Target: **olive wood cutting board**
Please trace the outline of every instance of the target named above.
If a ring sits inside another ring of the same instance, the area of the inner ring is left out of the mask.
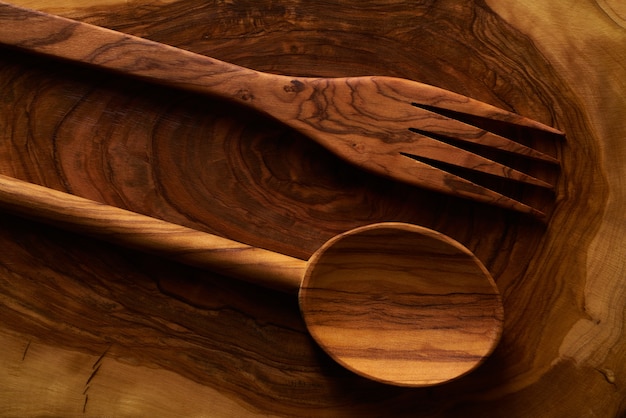
[[[208,2],[196,0],[72,1],[15,0],[17,4],[119,30],[262,71],[299,76],[385,75],[410,79],[438,86],[515,112],[566,132],[565,142],[533,144],[562,159],[552,213],[545,223],[520,214],[395,183],[353,168],[309,140],[264,117],[222,101],[141,82],[0,47],[0,173],[306,260],[328,238],[353,228],[385,220],[417,224],[447,234],[472,250],[492,274],[503,297],[505,320],[502,340],[490,358],[478,370],[453,382],[428,388],[401,388],[369,381],[337,366],[308,336],[294,298],[2,213],[0,220],[0,416],[412,416],[526,417],[531,416],[619,416],[626,411],[625,245],[626,95],[626,10],[616,1],[495,2],[321,1],[266,1]]]

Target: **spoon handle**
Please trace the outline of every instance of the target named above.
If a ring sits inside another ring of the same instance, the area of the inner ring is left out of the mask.
[[[222,274],[266,287],[290,293],[298,292],[307,263],[302,260],[278,253],[254,247],[224,238],[83,198],[6,176],[0,174],[0,207],[21,216],[43,222],[58,227],[94,237],[116,244],[169,258],[190,265],[207,269]]]

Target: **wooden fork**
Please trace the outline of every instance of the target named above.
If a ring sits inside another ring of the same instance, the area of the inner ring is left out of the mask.
[[[88,24],[18,7],[0,2],[0,43],[26,50],[110,70],[157,83],[211,95],[241,103],[278,120],[309,137],[343,159],[364,169],[392,179],[429,189],[541,217],[546,216],[541,210],[470,180],[465,173],[475,172],[528,184],[543,189],[553,189],[552,184],[479,154],[479,149],[495,150],[551,164],[559,164],[558,159],[475,125],[475,121],[495,122],[536,133],[563,136],[560,131],[527,118],[443,89],[409,80],[379,76],[340,78],[301,78],[263,73],[166,45]],[[472,152],[464,149],[463,143],[471,144]],[[452,170],[447,167],[461,167],[462,174]]]

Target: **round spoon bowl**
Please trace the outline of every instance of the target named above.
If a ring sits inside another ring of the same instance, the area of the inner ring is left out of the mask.
[[[467,374],[481,364],[494,349],[502,335],[503,311],[501,298],[493,278],[479,260],[465,247],[451,238],[426,228],[402,223],[382,223],[358,228],[332,238],[311,257],[299,293],[300,309],[309,331],[318,344],[338,363],[362,376],[385,383],[403,386],[428,386],[443,383]]]

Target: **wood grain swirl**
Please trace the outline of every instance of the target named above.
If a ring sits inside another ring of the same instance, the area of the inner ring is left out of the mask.
[[[235,101],[276,119],[311,138],[347,162],[393,180],[545,218],[545,212],[465,178],[462,172],[453,172],[444,168],[448,166],[550,189],[553,185],[495,161],[481,156],[475,151],[482,148],[517,154],[518,158],[534,154],[534,158],[558,164],[558,160],[470,124],[463,118],[467,114],[473,120],[505,122],[518,129],[530,128],[534,131],[562,135],[559,131],[534,121],[454,93],[410,80],[384,77],[328,78],[296,78],[259,72],[160,43],[95,26],[6,4],[0,4],[0,43],[28,51],[116,72],[124,75]],[[452,145],[449,140],[469,144],[473,151]]]
[[[4,215],[0,219],[0,335],[3,345],[0,415],[136,415],[136,409],[151,415],[294,416],[502,417],[623,416],[624,410],[623,277],[623,162],[624,31],[593,2],[405,2],[373,1],[321,2],[213,2],[186,0],[159,3],[144,0],[131,3],[55,8],[64,15],[174,45],[260,71],[316,77],[374,74],[411,79],[451,90],[527,116],[567,132],[566,142],[556,143],[538,135],[528,139],[533,147],[555,154],[562,162],[554,212],[546,226],[493,208],[394,183],[350,167],[329,152],[289,129],[218,101],[56,63],[6,49],[0,49],[0,169],[2,173],[305,259],[331,236],[371,222],[394,220],[423,225],[450,235],[471,249],[492,273],[502,294],[506,314],[502,343],[478,370],[455,382],[429,389],[391,388],[367,381],[334,364],[306,334],[294,301],[278,293],[225,281],[221,278]],[[49,2],[28,0],[45,11],[55,7]]]

